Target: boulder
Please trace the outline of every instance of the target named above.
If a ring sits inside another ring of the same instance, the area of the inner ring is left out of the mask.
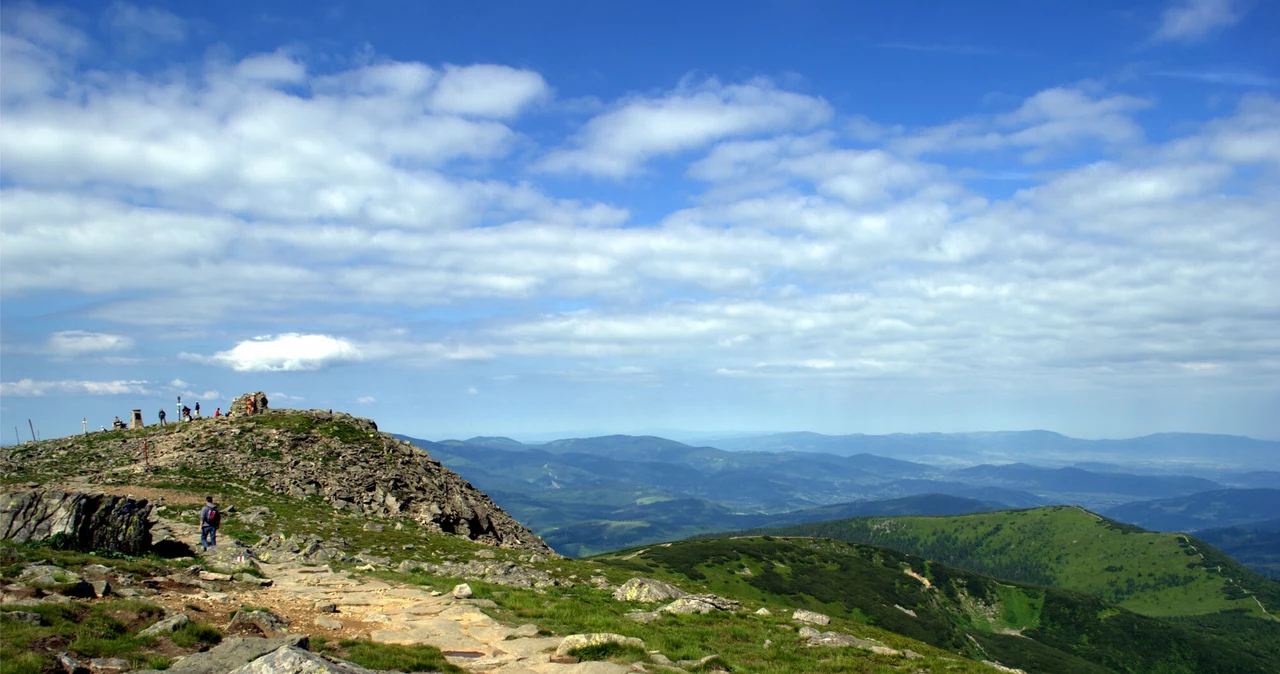
[[[473,596],[473,592],[469,584],[463,583],[454,587],[451,593],[454,598],[459,599],[466,599]]]
[[[146,500],[113,495],[48,490],[0,492],[0,538],[17,542],[46,541],[56,537],[68,546],[81,551],[102,551],[134,556],[144,555],[151,546],[150,521],[151,507]]]
[[[281,637],[288,633],[288,621],[272,612],[265,610],[240,610],[235,613],[228,628],[233,631],[238,628],[255,630],[268,638]]]
[[[234,574],[248,572],[261,573],[254,550],[237,542],[212,546],[200,554],[203,564],[217,575],[209,580],[230,580]],[[202,579],[210,571],[198,572]]]
[[[309,639],[304,635],[291,635],[286,637],[269,639],[229,637],[208,651],[192,654],[174,663],[164,674],[225,674],[257,659],[282,647],[294,647],[305,650],[309,647]],[[159,670],[144,670],[135,674],[160,674]]]
[[[322,613],[337,613],[338,609],[336,603],[322,600],[323,601],[317,601],[314,607],[316,610]]]
[[[319,627],[331,630],[340,630],[343,626],[342,622],[336,619],[324,615],[316,617],[314,622]]]
[[[613,592],[613,599],[621,601],[659,602],[684,597],[687,593],[668,583],[658,580],[643,578],[632,578]]]
[[[11,611],[9,612],[0,613],[0,616],[16,621],[26,623],[35,626],[39,626],[43,624],[43,619],[41,614],[27,611]]]
[[[25,566],[20,573],[19,578],[30,585],[39,586],[59,585],[82,582],[82,577],[76,573],[51,564],[41,563]]]
[[[226,416],[230,418],[242,418],[250,415],[250,409],[249,404],[251,399],[253,401],[252,414],[261,414],[267,411],[269,400],[264,392],[260,391],[255,393],[245,393],[235,399],[226,411]]]
[[[282,647],[234,670],[229,674],[372,674],[371,671],[353,663],[339,660],[331,660],[309,651],[294,647]]]
[[[59,666],[63,669],[66,674],[89,674],[89,669],[65,652],[56,654],[56,659]]]
[[[799,629],[799,636],[808,646],[821,647],[856,647],[887,655],[899,655],[898,651],[886,647],[873,641],[858,638],[851,635],[831,631],[821,632],[811,627],[806,626]]]
[[[183,613],[176,613],[164,618],[139,632],[139,636],[148,636],[157,637],[172,633],[177,630],[190,623],[189,617]]]
[[[772,614],[770,610],[764,607],[762,607],[756,611],[755,610],[755,614],[761,616],[771,616]]]
[[[700,594],[696,595],[687,595],[657,609],[662,612],[677,614],[683,614],[696,613],[703,614],[715,611],[738,611],[741,607],[740,603],[734,600],[728,599],[711,594]]]
[[[791,617],[793,621],[819,625],[826,625],[830,623],[830,617],[823,614],[803,609],[796,609]]]
[[[641,648],[645,647],[642,639],[610,633],[589,633],[587,634],[577,634],[566,636],[557,647],[556,656],[562,656],[569,655],[571,651],[583,647],[613,643]]]
[[[127,660],[120,658],[95,658],[90,660],[89,665],[90,671],[94,674],[122,674],[130,669],[130,665]]]

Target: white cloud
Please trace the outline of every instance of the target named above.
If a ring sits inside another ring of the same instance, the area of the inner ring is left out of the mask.
[[[811,128],[828,120],[833,112],[825,100],[779,89],[769,80],[760,79],[741,84],[727,84],[712,79],[699,83],[687,82],[662,97],[637,96],[623,101],[613,109],[590,120],[578,135],[575,148],[555,151],[540,164],[543,170],[557,172],[575,172],[605,177],[622,178],[638,170],[648,158],[699,148],[723,138],[779,130]]]
[[[442,113],[488,117],[512,117],[532,103],[547,98],[550,94],[550,89],[540,74],[527,70],[521,70],[499,65],[480,64],[465,67],[447,66],[429,99],[430,108]]]
[[[227,367],[240,372],[289,371],[317,370],[335,364],[359,361],[364,357],[359,348],[347,340],[326,335],[289,333],[273,336],[266,336],[240,342],[232,349],[209,356],[183,355],[188,359]]]
[[[373,396],[361,396],[355,399],[356,404],[371,404],[376,402],[376,398]]]
[[[54,332],[49,338],[46,345],[46,352],[52,355],[62,357],[75,357],[108,352],[114,352],[132,349],[135,341],[129,337],[117,335],[76,330]]]
[[[1026,151],[1024,160],[1041,161],[1055,152],[1091,142],[1115,145],[1142,141],[1143,131],[1130,116],[1153,105],[1149,100],[1122,94],[1095,96],[1084,89],[1058,87],[1041,91],[1028,98],[1015,110],[1007,114],[967,119],[906,134],[891,144],[901,151],[913,155],[926,153],[988,151],[1012,148]]]
[[[1175,0],[1162,14],[1160,24],[1151,39],[1156,42],[1177,42],[1190,43],[1198,41],[1224,28],[1235,24],[1243,17],[1244,11],[1239,0]]]
[[[140,380],[88,381],[69,380],[51,381],[41,381],[29,379],[24,379],[14,382],[0,382],[0,395],[18,397],[41,397],[49,395],[153,395],[148,381]]]
[[[477,395],[479,392],[477,388],[473,386],[469,386],[466,390],[466,393],[470,395]]]

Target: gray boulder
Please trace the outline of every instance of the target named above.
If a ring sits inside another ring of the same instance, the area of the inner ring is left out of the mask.
[[[147,636],[158,637],[175,631],[190,623],[189,617],[184,613],[176,613],[161,620],[139,632],[139,636]]]
[[[372,674],[371,671],[353,663],[337,660],[331,660],[314,653],[294,647],[282,647],[234,670],[229,674]]]
[[[255,610],[249,611],[242,610],[235,612],[228,629],[246,628],[260,632],[265,637],[272,638],[285,636],[288,632],[288,621],[272,612],[264,610]]]
[[[305,650],[309,648],[309,639],[304,635],[290,635],[285,637],[269,639],[229,637],[208,651],[192,654],[175,663],[168,669],[163,671],[167,674],[225,674],[257,659],[282,647],[294,647]],[[159,670],[144,670],[136,674],[160,674]]]
[[[35,626],[39,626],[43,624],[43,618],[41,614],[33,612],[23,611],[10,611],[8,612],[0,613],[0,617],[26,623]]]
[[[830,617],[823,614],[803,609],[796,609],[792,616],[792,620],[805,623],[821,625],[826,625],[830,623]]]
[[[130,665],[128,661],[123,658],[95,658],[90,660],[89,667],[90,671],[94,674],[121,674],[130,669]]]
[[[0,492],[0,538],[18,542],[45,541],[58,536],[73,548],[84,551],[105,551],[135,556],[145,554],[151,546],[150,521],[151,507],[146,500],[106,494],[92,494],[54,490]]]
[[[741,604],[734,600],[728,599],[712,594],[699,594],[682,597],[658,609],[662,612],[677,614],[699,613],[703,614],[715,611],[736,611],[741,608]]]
[[[643,578],[632,578],[613,592],[613,599],[621,601],[659,602],[684,597],[687,593],[668,583],[658,580]]]

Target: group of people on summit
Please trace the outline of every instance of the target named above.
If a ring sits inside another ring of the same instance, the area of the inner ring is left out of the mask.
[[[200,402],[196,402],[194,408],[183,406],[179,401],[180,421],[191,421],[201,418]],[[160,425],[166,425],[167,414],[164,408],[161,408],[158,413],[158,417]],[[214,417],[220,417],[223,415],[219,406],[215,411]]]

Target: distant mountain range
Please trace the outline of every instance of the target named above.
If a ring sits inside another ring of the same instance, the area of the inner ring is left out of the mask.
[[[1150,530],[1194,532],[1202,529],[1226,527],[1260,521],[1280,516],[1280,489],[1265,489],[1233,489],[1209,491],[1183,496],[1131,503],[1106,510],[1103,514],[1117,520],[1134,524]]]
[[[972,458],[1027,447],[1030,454],[1090,443],[1047,432],[1018,433],[930,434],[891,436],[827,436],[805,433],[735,439],[771,449],[697,447],[660,437],[620,435],[565,439],[532,445],[500,436],[433,442],[402,436],[429,451],[433,456],[492,497],[564,554],[582,555],[716,531],[771,526],[847,516],[885,514],[958,514],[986,510],[1072,503],[1100,511],[1142,499],[1169,498],[1222,489],[1224,485],[1265,482],[1276,473],[1228,469],[1185,475],[1171,473],[1180,463],[1141,473],[1127,472],[1118,464],[1096,462],[1093,470],[1069,466],[1043,466],[1026,463],[972,465]],[[1175,433],[1133,440],[1144,452],[1166,443],[1175,453],[1205,438],[1255,449],[1260,441],[1224,436],[1193,436],[1194,442]],[[856,451],[870,447],[899,452],[895,457]],[[906,457],[943,457],[937,466]],[[776,442],[785,436],[795,448],[783,449]],[[1108,458],[1128,461],[1122,451]]]
[[[1089,440],[1072,438],[1048,430],[994,432],[869,435],[826,435],[809,432],[797,432],[712,439],[709,443],[719,448],[734,451],[815,452],[849,455],[863,453],[936,464],[1034,461],[1038,463],[1068,465],[1084,461],[1149,465],[1187,465],[1229,470],[1280,470],[1280,442],[1236,436],[1186,433],[1163,433],[1128,439]]]
[[[1280,517],[1228,527],[1208,529],[1197,531],[1194,536],[1218,548],[1252,570],[1275,580],[1280,580]]]

